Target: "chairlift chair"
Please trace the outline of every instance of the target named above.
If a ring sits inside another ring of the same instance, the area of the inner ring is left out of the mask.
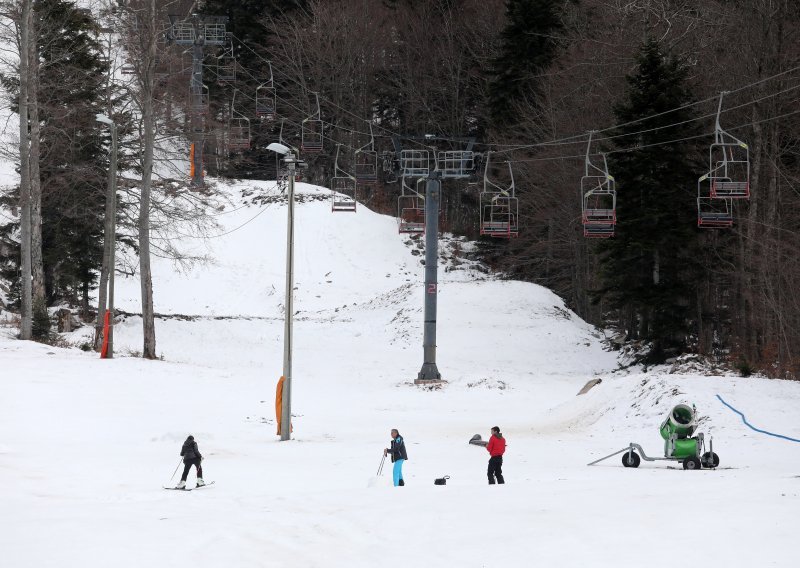
[[[307,118],[302,121],[301,130],[301,151],[311,153],[320,152],[324,146],[324,125],[321,116],[318,93],[314,93],[316,98],[317,108],[316,113]]]
[[[251,138],[250,121],[245,117],[238,116],[229,118],[228,137],[228,148],[232,151],[248,150],[251,146]]]
[[[697,223],[699,228],[730,228],[733,224],[732,200],[719,198],[702,198],[697,198],[698,212],[698,219]]]
[[[609,238],[614,236],[616,221],[616,197],[615,180],[609,173],[605,154],[601,153],[603,164],[601,168],[592,163],[590,152],[592,139],[594,132],[590,130],[585,159],[585,166],[584,175],[581,179],[580,185],[582,221],[584,237],[589,238]]]
[[[262,85],[256,88],[256,115],[265,120],[272,120],[275,118],[276,110],[276,89],[270,86]]]
[[[508,238],[517,237],[519,233],[518,228],[518,222],[519,214],[517,198],[513,197],[505,196],[501,194],[487,194],[488,203],[482,203],[481,208],[480,233],[481,235],[499,238]]]
[[[404,177],[424,177],[428,176],[430,169],[430,163],[429,152],[426,150],[402,150],[400,154],[400,161],[401,175]]]
[[[348,176],[336,176],[331,179],[331,191],[333,192],[332,207],[332,212],[356,212],[357,206],[357,185],[356,180]]]
[[[336,156],[334,167],[334,177],[331,178],[330,187],[332,194],[332,212],[356,212],[357,204],[357,190],[358,188],[356,178],[348,174],[340,168],[338,162],[341,144],[337,144]]]
[[[234,90],[233,96],[231,101],[230,116],[228,126],[228,150],[234,152],[250,149],[251,144],[251,131],[249,119],[237,111],[235,106],[236,90]]]
[[[358,149],[355,155],[355,176],[360,185],[374,185],[377,181],[377,163],[378,157],[376,152],[369,150],[364,150]]]
[[[697,202],[697,209],[698,213],[697,224],[699,228],[728,228],[732,226],[734,221],[733,214],[733,200],[730,198],[712,197],[711,192],[711,187],[713,187],[714,179],[709,174],[705,174],[698,179]]]
[[[720,198],[741,199],[749,199],[750,194],[748,149],[746,144],[737,140],[736,141],[715,143],[710,146],[709,155],[711,178],[711,196]]]
[[[591,225],[583,225],[583,233],[585,238],[610,238],[614,236],[615,225],[611,224],[595,224]]]
[[[255,105],[256,115],[265,120],[274,120],[276,112],[276,90],[274,86],[274,81],[271,63],[267,61],[270,75],[268,80],[256,88]]]
[[[425,232],[425,199],[423,195],[410,188],[406,183],[406,178],[403,176],[401,186],[401,194],[398,198],[398,229],[399,233],[412,234],[421,234]]]
[[[398,180],[398,175],[397,173],[399,169],[398,164],[399,163],[394,152],[389,151],[385,151],[380,154],[381,166],[381,170],[383,173],[383,178],[385,183],[396,183]]]
[[[120,68],[120,72],[124,75],[132,75],[136,73],[136,69],[134,64],[130,63],[124,63]]]
[[[436,168],[440,171],[442,178],[459,179],[469,178],[475,167],[474,160],[474,155],[472,151],[442,151],[437,154],[436,163]]]
[[[173,15],[168,15],[171,23],[171,33],[173,41],[177,43],[186,45],[193,44],[196,40],[196,31],[192,22],[183,20],[182,22],[177,19],[181,16]]]
[[[602,176],[584,176],[581,180],[581,191],[583,195],[582,214],[582,224],[587,225],[616,225],[616,192],[613,178]]]
[[[232,82],[236,80],[236,60],[232,55],[222,54],[217,59],[217,67],[216,71],[217,75],[217,80],[220,82]]]
[[[715,125],[715,140],[709,150],[709,175],[711,188],[710,196],[716,198],[739,199],[749,199],[750,193],[750,174],[749,149],[747,144],[721,129],[720,120],[723,99],[726,92],[723,91],[720,95]]]
[[[370,123],[370,142],[357,149],[355,153],[355,177],[359,184],[366,186],[377,184],[378,172],[378,155],[374,147],[374,136],[372,130],[372,126]]]
[[[506,238],[517,237],[519,233],[519,207],[518,200],[515,195],[515,183],[511,163],[508,162],[510,181],[509,186],[503,186],[489,179],[491,152],[486,153],[486,164],[484,172],[484,186],[480,196],[480,235],[498,238]]]
[[[226,25],[222,22],[214,22],[212,23],[205,23],[202,25],[205,42],[210,45],[223,45],[230,35],[226,30]]]

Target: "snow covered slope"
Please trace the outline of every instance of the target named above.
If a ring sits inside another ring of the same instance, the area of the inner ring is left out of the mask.
[[[205,241],[181,238],[181,244],[216,260],[180,273],[167,261],[154,262],[154,289],[160,362],[124,357],[101,362],[96,355],[0,338],[0,547],[3,567],[122,567],[405,566],[664,566],[708,560],[721,566],[796,566],[792,539],[800,497],[800,445],[753,433],[713,396],[718,393],[762,427],[796,437],[800,385],[783,381],[706,376],[661,367],[646,373],[614,373],[615,355],[602,350],[599,333],[568,311],[552,292],[531,284],[498,280],[457,253],[470,244],[446,238],[440,274],[438,364],[448,385],[432,392],[410,384],[422,364],[422,268],[418,244],[397,233],[394,220],[360,207],[356,214],[331,213],[325,190],[301,184],[297,218],[294,389],[294,441],[280,444],[275,436],[274,393],[281,366],[286,209],[278,197],[267,207],[234,207],[219,217],[221,236]],[[718,471],[688,472],[658,463],[625,470],[616,458],[592,468],[585,464],[636,440],[655,456],[662,450],[657,424],[676,402],[695,403],[723,461]],[[188,493],[161,490],[177,464],[181,442],[191,432],[205,455],[206,478],[218,481],[214,487]],[[486,486],[486,450],[466,443],[473,433],[487,434],[497,424],[508,438],[504,486]],[[407,487],[393,489],[387,476],[375,476],[391,428],[398,428],[408,443]],[[117,353],[134,352],[141,347],[141,318],[129,315],[116,328]],[[139,311],[137,279],[117,281],[118,306],[131,314]],[[271,184],[249,182],[225,185],[233,202],[248,185],[271,191]],[[574,396],[586,381],[599,375],[604,381],[584,396]],[[433,486],[434,477],[452,476],[446,487]]]

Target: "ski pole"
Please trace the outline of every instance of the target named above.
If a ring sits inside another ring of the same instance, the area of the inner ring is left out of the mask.
[[[385,453],[382,457],[378,470],[376,475],[379,476],[381,475],[385,460],[386,456],[386,454]]]
[[[171,475],[170,481],[173,479],[179,468],[182,462],[182,458],[180,458],[178,464],[175,469],[172,476]]]

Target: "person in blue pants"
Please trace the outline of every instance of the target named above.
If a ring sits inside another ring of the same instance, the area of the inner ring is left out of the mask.
[[[392,440],[389,448],[384,449],[384,456],[391,453],[391,460],[394,464],[393,469],[393,480],[394,486],[404,486],[405,484],[403,479],[402,470],[403,463],[408,459],[405,445],[402,437],[397,429],[391,429],[391,436]]]

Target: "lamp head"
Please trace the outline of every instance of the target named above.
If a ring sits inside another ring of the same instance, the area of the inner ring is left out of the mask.
[[[286,155],[291,152],[290,148],[282,144],[276,142],[272,142],[267,146],[267,150],[275,152],[281,155]]]

